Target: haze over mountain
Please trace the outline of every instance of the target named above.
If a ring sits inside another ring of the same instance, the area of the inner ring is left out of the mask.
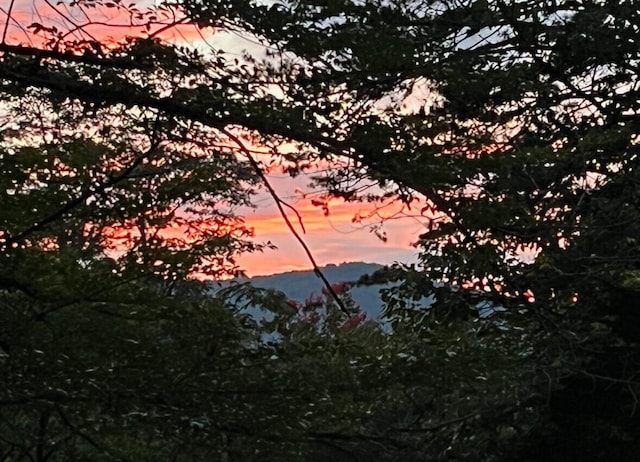
[[[356,286],[355,284],[362,276],[371,275],[385,266],[381,264],[361,262],[346,262],[339,264],[332,264],[319,268],[331,284],[346,282],[354,284],[350,290],[354,300],[361,309],[367,313],[368,319],[379,319],[382,314],[383,303],[379,292],[383,289],[392,287],[395,283],[364,285]],[[285,294],[288,298],[302,303],[310,297],[321,294],[324,287],[322,280],[317,276],[313,270],[286,272],[248,278],[239,278],[223,283],[222,287],[234,282],[242,283],[247,282],[258,288],[271,289],[277,290]],[[504,311],[504,308],[487,300],[480,302],[474,307],[481,317],[488,317],[500,311]],[[409,306],[418,307],[428,307],[433,301],[433,297],[424,297],[417,299],[407,299]]]
[[[323,283],[313,270],[288,272],[250,278],[237,278],[232,282],[250,282],[254,287],[269,289],[273,289],[283,292],[289,299],[302,302],[312,296],[321,294],[323,287]],[[355,283],[361,276],[373,273],[384,266],[380,264],[360,262],[347,262],[336,265],[332,264],[319,268],[331,284],[349,282]],[[369,286],[352,287],[351,292],[355,301],[367,314],[368,318],[373,319],[378,318],[381,314],[382,303],[379,291],[389,285],[373,285]]]

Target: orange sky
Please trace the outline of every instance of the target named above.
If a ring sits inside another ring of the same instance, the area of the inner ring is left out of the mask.
[[[6,42],[12,44],[20,43],[25,44],[39,44],[46,33],[47,28],[55,27],[57,31],[65,34],[63,40],[88,40],[93,38],[106,41],[113,40],[119,40],[129,35],[141,35],[147,30],[143,27],[130,27],[131,24],[140,24],[147,21],[143,19],[131,18],[131,11],[115,3],[124,5],[132,2],[109,1],[110,7],[100,6],[96,4],[92,7],[82,6],[82,1],[73,7],[68,6],[69,1],[47,0],[18,0],[13,3],[7,30]],[[9,2],[2,2],[7,4],[0,7],[0,18],[3,30],[6,23],[6,15]],[[41,31],[36,30],[35,23],[43,27]],[[140,6],[140,12],[144,13],[146,9]],[[158,22],[168,20],[165,18],[159,18]],[[135,2],[141,5],[150,2]],[[155,27],[148,31],[153,32]]]
[[[368,204],[345,204],[336,200],[331,202],[329,216],[325,216],[321,208],[312,206],[310,198],[303,198],[298,190],[306,191],[309,179],[304,176],[293,179],[283,175],[272,175],[270,180],[280,196],[293,206],[301,214],[306,231],[303,236],[319,265],[352,261],[387,263],[398,261],[408,262],[415,259],[416,250],[409,245],[425,228],[417,219],[407,218],[387,222],[382,230],[386,232],[387,241],[383,242],[363,224],[351,223],[355,214],[372,209]],[[65,38],[87,40],[94,37],[118,40],[128,35],[141,35],[145,34],[144,27],[126,28],[130,16],[121,7],[73,9],[56,0],[16,0],[6,32],[7,43],[14,44],[20,43],[35,46],[43,42],[43,33],[34,34],[34,29],[27,26],[37,23],[45,27],[55,26],[60,32],[76,28],[76,33]],[[244,256],[239,259],[239,264],[250,275],[256,275],[310,268],[310,263],[303,250],[287,228],[270,196],[264,194],[258,198],[258,208],[240,211],[246,215],[247,225],[255,230],[255,240],[262,242],[269,241],[279,249]],[[264,51],[261,46],[235,35],[207,30],[200,31],[190,26],[183,26],[162,33],[162,38],[206,48],[212,44],[234,54],[246,49],[258,54]],[[0,24],[5,27],[8,3],[0,7]],[[153,25],[148,32],[152,33],[162,25]],[[290,219],[297,225],[298,219],[291,212]],[[89,19],[99,22],[87,27]]]
[[[361,261],[381,263],[406,262],[415,260],[416,250],[409,245],[424,228],[409,218],[384,225],[388,241],[383,242],[366,228],[351,223],[352,215],[363,207],[357,205],[340,206],[343,212],[336,216],[325,217],[320,209],[306,210],[297,210],[302,214],[307,233],[302,235],[319,265],[356,261]],[[275,205],[269,205],[266,209],[268,215],[257,216],[249,213],[246,222],[255,229],[255,238],[260,241],[269,241],[279,248],[275,250],[267,250],[263,253],[251,254],[239,258],[239,264],[250,275],[259,275],[292,270],[309,269],[311,265],[303,250],[287,228],[277,211]]]
[[[302,217],[306,233],[302,235],[317,261],[321,265],[354,261],[361,261],[381,263],[406,262],[414,261],[417,251],[410,245],[425,229],[426,219],[419,220],[408,217],[391,220],[384,224],[382,231],[386,232],[387,241],[383,242],[364,224],[352,223],[353,217],[360,212],[365,212],[373,209],[371,204],[345,203],[336,199],[329,202],[329,216],[325,216],[321,208],[312,205],[310,196],[304,197],[299,193],[299,189],[308,190],[309,179],[302,176],[291,178],[281,175],[272,175],[270,181],[282,199],[294,207]],[[254,228],[257,241],[269,241],[277,246],[278,250],[268,250],[263,253],[247,255],[240,258],[239,262],[249,275],[258,275],[284,271],[310,268],[310,263],[303,250],[286,226],[270,196],[263,194],[257,199],[258,209],[243,210],[249,226]],[[289,218],[299,232],[302,233],[295,214],[289,211]]]

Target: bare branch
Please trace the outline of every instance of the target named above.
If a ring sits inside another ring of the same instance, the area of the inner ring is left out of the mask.
[[[292,224],[283,207],[283,205],[293,208],[281,200],[272,186],[266,177],[260,166],[252,154],[242,141],[241,139],[234,135],[226,129],[223,129],[222,132],[228,137],[235,142],[243,153],[248,159],[252,166],[263,182],[269,193],[272,197],[286,225],[304,250],[313,267],[315,274],[321,279],[327,290],[343,313],[350,317],[351,315],[344,304],[335,291],[330,283],[320,269],[311,251],[306,243]],[[297,218],[301,220],[299,213]]]

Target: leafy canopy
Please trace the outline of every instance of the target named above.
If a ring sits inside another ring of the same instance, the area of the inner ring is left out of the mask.
[[[14,461],[102,457],[106,460],[197,459],[279,460],[306,456],[364,458],[383,447],[380,457],[473,460],[571,460],[575,457],[602,459],[615,447],[623,460],[637,454],[638,274],[638,9],[635,1],[419,1],[169,1],[155,6],[86,0],[60,3],[37,23],[26,24],[17,10],[6,11],[1,49],[0,233],[1,365],[8,371],[0,398],[2,456]],[[418,239],[422,265],[378,277],[400,281],[401,298],[388,292],[389,327],[366,323],[352,330],[330,301],[310,301],[310,317],[273,293],[253,300],[269,313],[265,320],[248,319],[236,295],[212,298],[188,278],[234,274],[238,252],[261,250],[237,212],[249,203],[269,162],[296,174],[321,162],[336,166],[316,173],[316,184],[351,202],[395,199],[420,212],[430,225]],[[249,39],[254,52],[237,55],[217,44],[205,48],[204,34],[237,34]],[[508,310],[490,320],[478,320],[474,314],[483,303]],[[406,304],[406,294],[432,299],[430,310],[415,310]],[[176,35],[188,30],[204,36],[190,47]],[[568,449],[535,457],[560,441]]]

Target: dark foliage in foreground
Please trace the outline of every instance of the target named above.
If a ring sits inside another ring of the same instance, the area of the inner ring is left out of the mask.
[[[167,2],[151,9],[104,1],[65,2],[37,24],[20,23],[22,15],[8,10],[0,51],[0,168],[0,367],[0,451],[1,460],[312,460],[576,460],[634,459],[639,452],[638,375],[640,371],[638,145],[638,2],[377,1]],[[277,293],[250,290],[210,300],[190,278],[234,274],[237,253],[259,250],[237,210],[250,203],[268,161],[294,175],[323,161],[331,165],[314,179],[331,195],[380,207],[397,200],[429,222],[419,241],[421,267],[397,268],[373,278],[400,281],[399,294],[387,293],[389,329],[363,320],[344,291],[350,318],[329,300],[310,300],[306,307],[293,306]],[[239,58],[214,45],[205,53],[162,35],[187,24],[244,35],[262,46]],[[109,9],[129,22],[128,37],[103,39],[93,34]],[[247,318],[242,300],[265,309],[263,320]],[[477,319],[481,304],[506,309],[489,319]],[[429,311],[406,304],[407,296],[434,300]],[[257,165],[251,150],[262,146],[270,158]]]

